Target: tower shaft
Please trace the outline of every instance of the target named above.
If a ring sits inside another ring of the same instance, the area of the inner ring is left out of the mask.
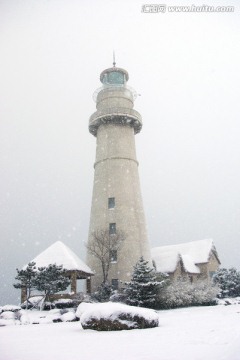
[[[119,281],[128,281],[133,271],[133,267],[142,255],[146,260],[150,260],[150,248],[148,243],[138,170],[138,162],[136,158],[135,141],[134,135],[141,130],[141,116],[133,108],[133,94],[124,83],[122,87],[116,84],[106,85],[97,93],[97,112],[91,116],[89,125],[90,132],[97,137],[97,142],[93,192],[88,243],[94,242],[94,233],[100,230],[105,230],[112,234],[119,232],[124,233],[124,239],[121,245],[110,264],[108,277],[108,281],[116,286]],[[103,280],[103,276],[101,262],[88,251],[87,262],[91,269],[96,272],[92,280],[92,289],[94,292]],[[116,67],[104,71],[109,75],[111,71],[116,73]],[[126,70],[119,69],[124,73],[126,78]]]

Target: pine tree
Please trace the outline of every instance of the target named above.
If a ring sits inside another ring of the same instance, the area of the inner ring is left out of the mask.
[[[35,262],[31,262],[27,265],[26,269],[21,269],[23,270],[16,269],[17,271],[17,277],[16,275],[15,279],[21,282],[13,284],[13,286],[17,289],[26,289],[27,297],[27,309],[28,307],[29,302],[28,299],[29,299],[31,295],[31,291],[35,286],[34,287],[34,283],[36,276],[36,264]]]
[[[35,278],[34,283],[35,286],[38,291],[43,291],[45,294],[46,300],[49,300],[49,296],[58,292],[66,290],[70,283],[70,281],[65,275],[65,270],[64,270],[62,265],[60,266],[55,265],[57,264],[51,264],[47,266],[49,267],[39,267]]]
[[[157,295],[160,285],[162,285],[162,281],[160,282],[156,280],[156,276],[153,268],[148,267],[148,261],[145,261],[142,256],[134,267],[134,269],[131,281],[124,284],[126,285],[125,292],[127,296],[126,302],[127,304],[142,307],[154,307]]]

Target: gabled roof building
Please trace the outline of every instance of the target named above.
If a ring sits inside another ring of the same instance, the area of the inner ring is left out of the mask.
[[[176,280],[180,278],[188,277],[192,282],[198,279],[205,280],[209,280],[217,270],[220,264],[220,261],[212,239],[206,239],[202,240],[196,241],[181,244],[171,245],[152,248],[151,252],[152,254],[153,263],[158,273],[168,273],[172,280]]]

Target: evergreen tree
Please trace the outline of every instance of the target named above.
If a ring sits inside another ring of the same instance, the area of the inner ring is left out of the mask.
[[[35,286],[38,291],[43,291],[45,294],[46,300],[49,300],[49,296],[58,292],[66,290],[70,283],[70,281],[65,275],[65,270],[64,270],[62,265],[60,266],[55,265],[57,264],[51,264],[47,266],[49,267],[39,267],[35,278],[34,283]]]
[[[219,285],[221,291],[219,295],[219,297],[223,298],[228,297],[235,297],[240,296],[240,272],[235,269],[237,268],[229,268],[231,269],[222,268],[217,271],[213,278],[214,283]]]
[[[27,309],[28,307],[29,302],[28,299],[29,299],[31,295],[31,291],[35,286],[34,287],[34,283],[36,276],[36,264],[35,262],[31,262],[27,265],[26,269],[22,270],[16,269],[17,271],[17,276],[14,278],[20,282],[13,284],[13,286],[17,289],[26,289],[27,301]]]
[[[157,295],[159,288],[163,283],[163,281],[160,282],[156,280],[156,277],[154,269],[148,266],[148,261],[145,261],[142,256],[134,267],[134,269],[131,281],[124,284],[126,285],[125,292],[127,296],[126,303],[130,305],[142,307],[154,307]]]
[[[111,285],[107,282],[103,282],[98,288],[96,292],[92,294],[93,301],[94,300],[95,300],[99,302],[108,302],[112,293],[112,289]]]

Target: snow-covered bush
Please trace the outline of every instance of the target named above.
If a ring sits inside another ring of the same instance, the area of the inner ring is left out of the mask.
[[[101,303],[89,304],[84,303],[80,304],[77,310],[76,315],[80,320],[81,324],[84,329],[89,329],[101,331],[109,331],[122,330],[139,329],[157,327],[159,320],[159,315],[153,310],[130,306],[124,304],[114,303],[108,302],[110,303]]]
[[[159,309],[166,308],[171,308],[193,306],[216,305],[216,297],[219,291],[219,288],[208,283],[203,281],[198,281],[194,283],[191,283],[185,280],[181,280],[173,282],[160,293],[159,294],[157,300],[157,304]]]
[[[240,297],[237,297],[233,298],[227,298],[217,299],[217,305],[226,305],[224,306],[231,305],[236,305],[240,304]]]
[[[231,297],[235,297],[240,296],[240,272],[235,269],[237,268],[232,268],[228,269],[224,268],[220,268],[216,273],[213,278],[214,283],[218,285],[220,289],[220,291],[218,295],[219,298]]]
[[[63,322],[78,321],[79,319],[77,318],[74,310],[60,309],[55,309],[45,312],[39,311],[35,311],[21,310],[19,320],[20,318],[20,322],[22,325],[35,324],[45,324]]]
[[[206,306],[212,305],[216,305],[216,298],[219,291],[219,290],[218,286],[214,286],[213,284],[202,281],[199,281],[195,283],[197,284],[193,284],[192,304],[192,305],[197,306],[202,305]]]
[[[30,313],[26,312],[28,311],[23,310],[19,311],[19,315],[20,323],[23,325],[27,325],[31,323],[30,318],[28,314]]]
[[[76,317],[76,315],[74,311],[69,311],[61,315],[61,320],[64,322],[71,322],[80,320]]]
[[[1,312],[11,311],[12,312],[16,312],[22,309],[21,308],[20,306],[12,305],[5,305],[1,307]]]
[[[20,320],[19,311],[15,311],[15,308],[14,311],[8,310],[3,311],[0,315],[0,326],[15,325],[20,324],[19,318]]]
[[[15,313],[11,311],[5,311],[1,313],[0,318],[0,319],[9,320],[15,319],[16,317]]]
[[[68,322],[79,321],[79,318],[76,317],[75,309],[54,309],[47,311],[32,311],[29,309],[25,310],[15,306],[9,307],[9,304],[7,308],[5,305],[5,310],[0,315],[0,326],[15,325],[43,324],[48,324],[60,322]],[[12,311],[6,310],[8,307],[13,310],[21,309],[17,311]]]
[[[75,306],[75,302],[71,299],[61,298],[63,299],[61,299],[54,301],[54,304],[57,309],[60,309],[71,308]]]
[[[44,300],[44,296],[42,295],[36,295],[38,296],[33,296],[29,298],[21,304],[21,308],[24,309],[31,309],[35,308],[36,309],[40,309]]]
[[[52,302],[48,301],[44,301],[43,305],[42,310],[50,310],[55,308],[55,304]]]

